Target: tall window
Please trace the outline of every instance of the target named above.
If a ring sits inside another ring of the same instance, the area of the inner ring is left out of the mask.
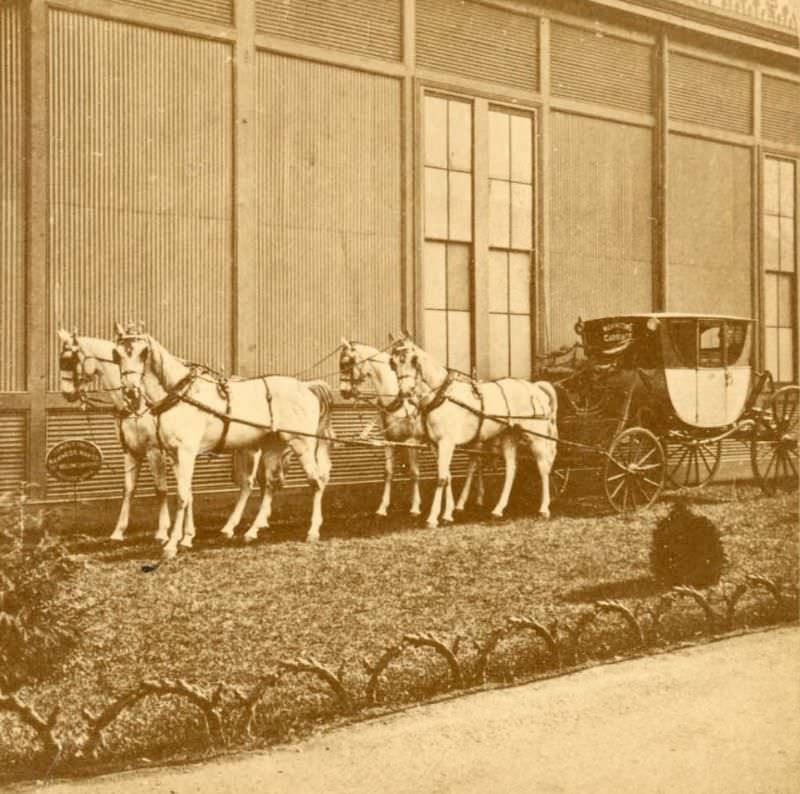
[[[796,287],[797,243],[795,233],[797,220],[796,179],[796,161],[767,157],[764,163],[764,194],[763,237],[765,363],[766,368],[780,382],[794,381],[796,377],[795,364],[796,360],[797,298]]]
[[[533,198],[532,117],[492,108],[489,113],[489,187],[490,209],[489,232],[490,255],[489,292],[490,377],[497,378],[507,376],[529,378],[531,373],[531,342],[530,275],[533,240]]]
[[[424,332],[427,351],[435,358],[450,367],[470,373],[473,361],[471,335],[472,190],[472,106],[470,102],[434,96],[425,96],[424,136],[425,149],[424,200]]]

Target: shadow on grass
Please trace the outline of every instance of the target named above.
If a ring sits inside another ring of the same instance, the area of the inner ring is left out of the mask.
[[[568,591],[560,596],[560,600],[569,603],[584,603],[612,599],[637,599],[650,597],[666,592],[668,589],[650,577],[640,577],[624,580],[608,582],[602,582]]]

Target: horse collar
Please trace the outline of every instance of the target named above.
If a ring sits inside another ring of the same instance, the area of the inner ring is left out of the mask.
[[[442,405],[447,399],[447,391],[453,380],[452,375],[448,370],[446,377],[437,389],[431,401],[424,406],[421,406],[420,410],[423,415],[429,414],[431,412]]]

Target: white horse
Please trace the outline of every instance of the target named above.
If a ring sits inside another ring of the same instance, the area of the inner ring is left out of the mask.
[[[177,481],[178,501],[171,534],[163,550],[166,559],[176,556],[178,541],[187,546],[185,535],[181,540],[184,514],[192,502],[191,482],[197,455],[213,450],[260,449],[267,472],[277,471],[286,451],[291,450],[297,456],[313,491],[313,510],[307,541],[317,541],[322,520],[321,500],[330,476],[329,444],[332,437],[331,416],[332,394],[329,386],[320,382],[308,385],[289,377],[271,376],[234,380],[219,379],[186,365],[148,335],[125,332],[118,323],[114,359],[119,363],[124,396],[133,409],[146,400],[155,417],[160,441],[173,461]],[[263,486],[261,507],[256,521],[244,537],[254,541],[260,528],[268,526],[272,495],[271,478],[266,476]],[[232,535],[233,527],[226,524],[225,535]]]
[[[389,354],[368,345],[342,337],[339,360],[341,396],[345,399],[366,399],[377,408],[379,421],[383,437],[390,443],[385,446],[385,476],[382,496],[376,515],[386,516],[390,507],[396,448],[392,442],[409,444],[406,449],[412,487],[412,498],[409,513],[414,516],[421,515],[421,500],[419,483],[420,475],[417,446],[428,441],[424,426],[418,410],[409,399],[400,395],[397,378],[390,365]],[[478,478],[478,505],[483,504],[483,477],[478,456],[470,460],[467,477],[454,510],[463,510],[470,491],[472,480],[477,472]]]
[[[552,385],[545,382],[533,383],[518,379],[506,378],[488,382],[475,382],[454,377],[452,373],[436,362],[423,350],[407,338],[396,341],[391,350],[390,363],[397,375],[401,395],[415,396],[425,423],[427,435],[437,446],[438,483],[427,522],[429,527],[436,527],[445,495],[443,520],[451,520],[454,507],[450,489],[450,464],[456,446],[483,443],[499,439],[507,469],[502,492],[493,514],[501,516],[505,510],[516,471],[517,442],[526,444],[534,456],[541,481],[540,516],[549,517],[549,476],[556,454],[557,425],[557,395]]]
[[[124,453],[124,495],[118,519],[110,539],[122,542],[129,523],[131,501],[135,493],[143,460],[148,459],[159,501],[158,526],[155,536],[158,541],[167,541],[170,523],[167,476],[168,462],[157,445],[155,420],[148,411],[130,411],[122,395],[119,368],[113,359],[114,343],[104,339],[82,336],[60,329],[56,332],[62,344],[59,358],[61,395],[70,402],[80,401],[86,403],[86,389],[98,380],[101,389],[110,399],[114,407],[120,444]],[[186,518],[192,535],[194,525],[190,511]]]

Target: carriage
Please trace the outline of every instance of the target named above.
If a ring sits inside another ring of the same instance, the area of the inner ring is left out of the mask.
[[[552,480],[561,493],[579,471],[600,477],[610,506],[621,513],[651,505],[665,487],[699,488],[713,479],[720,465],[724,441],[732,437],[749,446],[753,474],[767,493],[798,487],[797,441],[799,389],[794,384],[775,389],[770,373],[755,373],[750,366],[753,320],[741,317],[705,314],[653,313],[609,316],[576,323],[582,357],[567,373],[546,369],[539,375],[552,380],[560,391],[559,454]]]

